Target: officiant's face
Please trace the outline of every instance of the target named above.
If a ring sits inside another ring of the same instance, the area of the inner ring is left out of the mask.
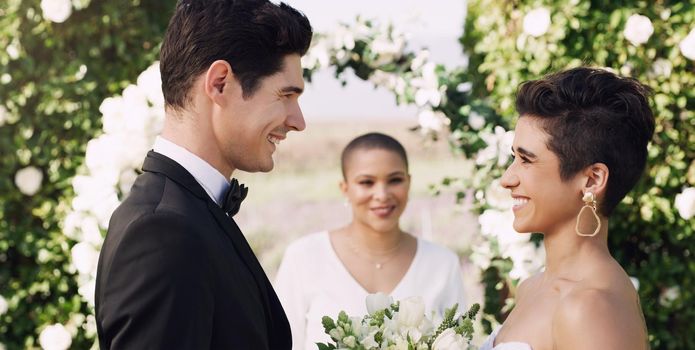
[[[577,177],[565,181],[561,180],[559,157],[546,146],[549,136],[542,128],[538,119],[530,116],[522,116],[517,123],[513,144],[514,161],[506,170],[501,179],[502,186],[511,190],[511,194],[514,199],[513,212],[515,217],[513,227],[518,232],[529,232],[550,233],[569,228],[573,230],[574,221],[581,207],[582,188]]]
[[[347,160],[345,168],[345,178],[341,185],[341,189],[351,205],[353,214],[353,220],[378,232],[386,232],[398,228],[398,221],[407,203],[410,183],[410,179],[405,162],[400,155],[390,150],[378,149],[355,149]]]
[[[270,171],[274,166],[273,155],[277,147],[282,147],[282,141],[286,138],[288,131],[303,131],[306,125],[297,100],[304,89],[304,84],[299,55],[291,54],[284,58],[282,70],[260,80],[258,89],[250,96],[244,97],[240,84],[234,79],[229,79],[231,86],[222,104],[218,105],[214,111],[213,120],[214,136],[224,159],[232,168],[249,172]]]

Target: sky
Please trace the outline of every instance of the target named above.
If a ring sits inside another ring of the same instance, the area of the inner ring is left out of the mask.
[[[353,23],[356,16],[391,21],[410,36],[409,48],[416,49],[427,47],[430,51],[430,60],[453,67],[463,65],[464,59],[458,39],[462,32],[465,10],[465,0],[436,0],[432,1],[410,0],[284,0],[290,5],[305,13],[311,22],[315,32],[329,32],[339,23]],[[362,81],[351,74],[346,74],[348,84],[344,89],[334,77],[331,69],[319,71],[313,78],[311,84],[307,84],[304,95],[299,99],[307,122],[350,119],[387,120],[392,119],[417,120],[415,107],[396,106],[394,95],[385,89],[375,89],[371,83]]]

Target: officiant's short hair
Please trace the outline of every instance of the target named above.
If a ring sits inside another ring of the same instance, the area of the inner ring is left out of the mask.
[[[160,67],[163,93],[167,107],[184,108],[190,100],[189,92],[196,78],[205,71],[215,60],[224,60],[229,63],[242,88],[244,98],[250,98],[259,86],[260,80],[282,70],[285,55],[294,54],[304,55],[309,48],[313,32],[309,21],[305,15],[285,3],[275,4],[266,0],[180,0],[169,23],[162,45],[160,55]]]
[[[644,171],[647,158],[647,145],[654,133],[655,122],[648,100],[652,90],[636,80],[619,76],[605,69],[580,67],[552,74],[538,80],[529,81],[520,85],[516,100],[516,108],[521,117],[528,116],[540,118],[543,129],[550,136],[546,146],[559,157],[560,163],[560,175],[563,180],[569,180],[581,170],[594,163],[603,163],[610,169],[605,197],[600,204],[601,213],[609,215],[636,183]]]
[[[350,156],[357,150],[367,150],[378,149],[390,151],[398,155],[403,161],[407,171],[408,167],[408,162],[407,153],[401,143],[391,136],[381,133],[375,132],[371,132],[359,136],[350,141],[343,150],[341,154],[341,169],[343,177],[345,179]]]

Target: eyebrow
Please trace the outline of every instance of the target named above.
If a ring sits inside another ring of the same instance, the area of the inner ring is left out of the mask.
[[[401,171],[395,171],[397,172],[393,172],[387,175],[387,177],[400,176],[405,176],[406,174],[405,172]],[[358,174],[354,177],[357,178],[362,177],[371,179],[377,177],[369,174]]]
[[[532,152],[527,150],[522,147],[517,147],[516,152],[517,152],[524,156],[528,158],[536,159],[538,157]],[[513,154],[515,151],[513,145],[511,149]]]
[[[296,86],[287,86],[280,89],[281,93],[291,93],[302,94],[304,90],[303,89]]]

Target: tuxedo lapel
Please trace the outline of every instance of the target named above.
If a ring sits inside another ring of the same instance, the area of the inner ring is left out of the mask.
[[[191,192],[192,194],[206,202],[209,210],[226,235],[232,243],[237,253],[240,257],[253,277],[255,281],[264,305],[264,309],[266,321],[269,327],[272,323],[270,312],[269,296],[267,290],[267,278],[260,264],[254,254],[250,246],[236,224],[209,196],[191,174],[179,164],[171,159],[154,151],[150,151],[147,156],[143,165],[142,170],[150,172],[159,173],[171,179]]]

